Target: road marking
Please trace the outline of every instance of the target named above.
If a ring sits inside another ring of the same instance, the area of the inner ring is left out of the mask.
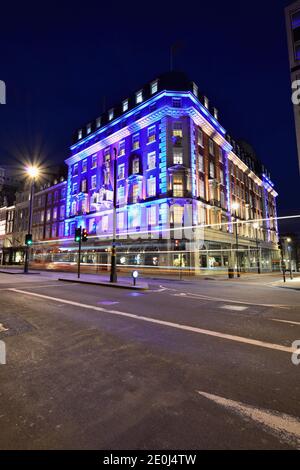
[[[294,417],[290,415],[266,409],[257,408],[251,405],[244,404],[240,402],[231,400],[220,396],[200,391],[197,391],[200,395],[238,414],[243,418],[252,420],[260,424],[281,440],[300,449],[300,421]]]
[[[209,300],[217,302],[227,302],[245,305],[259,306],[266,307],[284,309],[290,310],[290,307],[282,305],[272,304],[265,304],[255,303],[244,301],[239,301],[237,300],[220,298],[207,296],[202,294],[192,293],[180,293],[176,294],[170,294],[174,296],[179,296],[191,298],[197,298],[205,300]]]
[[[249,308],[245,306],[229,305],[225,305],[218,308],[229,310],[238,311],[243,311]]]
[[[8,331],[8,328],[5,328],[1,322],[0,325],[0,332],[3,332]]]
[[[196,333],[241,343],[265,348],[289,353],[292,354],[296,351],[291,347],[281,345],[243,337],[222,333],[210,330],[203,329],[182,324],[175,323],[157,319],[156,318],[141,316],[135,314],[112,310],[104,309],[106,308],[75,302],[70,300],[58,298],[26,291],[21,290],[14,288],[9,289],[14,292],[62,303],[78,307],[112,314],[150,323],[166,326],[177,329]]]
[[[290,324],[296,325],[300,325],[300,322],[291,321],[278,319],[270,319],[273,321],[285,323]]]
[[[114,305],[120,303],[117,301],[113,301],[105,300],[107,301],[103,301],[97,302],[97,304],[108,305]]]

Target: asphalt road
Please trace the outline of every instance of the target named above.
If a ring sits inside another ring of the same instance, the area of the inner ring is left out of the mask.
[[[113,288],[59,282],[47,274],[29,276],[0,274],[0,339],[5,341],[7,356],[5,365],[0,365],[0,449],[291,449],[300,448],[300,367],[292,364],[292,342],[300,339],[300,291],[277,288],[259,280],[235,282],[206,280],[189,281],[151,280],[149,291],[137,292]]]

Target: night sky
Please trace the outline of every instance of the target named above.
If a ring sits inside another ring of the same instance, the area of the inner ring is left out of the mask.
[[[174,61],[174,68],[185,71],[219,110],[221,123],[233,137],[244,139],[253,145],[259,157],[269,169],[279,194],[279,215],[299,213],[299,181],[293,116],[284,12],[284,7],[291,2],[282,0],[223,1],[203,2],[198,0],[186,2],[53,2],[48,7],[46,2],[6,2],[1,4],[0,53],[0,79],[5,81],[7,86],[7,105],[0,107],[0,163],[13,163],[13,159],[38,154],[47,162],[59,163],[68,157],[73,132],[102,112],[104,103],[109,107],[157,76],[169,69],[169,49],[171,44],[180,40],[183,44]]]

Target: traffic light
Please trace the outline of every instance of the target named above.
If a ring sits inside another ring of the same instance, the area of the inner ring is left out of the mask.
[[[81,227],[77,228],[75,230],[75,242],[80,242],[81,238]]]
[[[174,250],[177,251],[184,251],[185,249],[185,242],[184,240],[180,240],[176,239],[174,242]]]
[[[25,239],[25,243],[27,246],[31,246],[33,242],[32,239],[32,234],[26,234]]]
[[[88,234],[86,229],[83,229],[82,232],[82,242],[86,242],[87,240],[87,238]]]
[[[175,240],[174,245],[174,250],[177,251],[180,249],[180,244],[179,240]]]

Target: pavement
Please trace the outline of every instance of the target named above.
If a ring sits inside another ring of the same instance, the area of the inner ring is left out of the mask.
[[[282,289],[279,275],[258,276],[230,281],[224,279],[212,280],[186,278],[183,282],[173,279],[147,279],[149,289],[144,291],[130,291],[102,286],[58,281],[58,273],[42,272],[31,276],[0,274],[0,338],[6,345],[6,364],[0,365],[0,449],[277,449],[300,449],[300,367],[292,362],[293,342],[300,339],[300,294],[293,288]],[[289,283],[298,287],[299,279]]]

